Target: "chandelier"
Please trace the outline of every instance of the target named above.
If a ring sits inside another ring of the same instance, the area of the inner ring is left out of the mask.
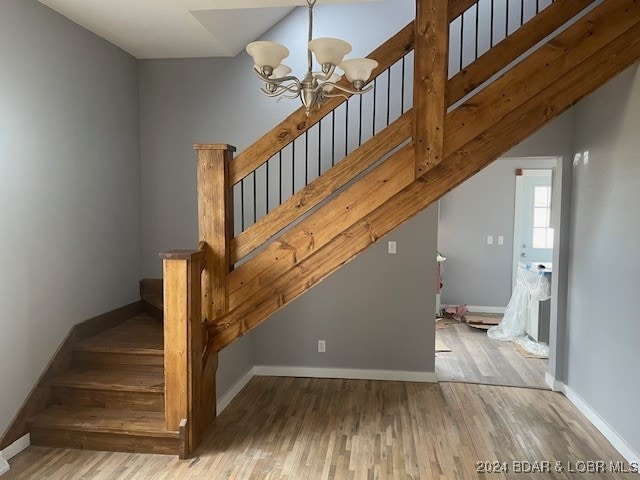
[[[253,72],[266,84],[261,90],[266,96],[295,99],[299,97],[308,114],[313,107],[332,97],[349,97],[345,94],[360,95],[370,91],[373,87],[363,88],[378,64],[375,60],[364,58],[355,58],[344,60],[344,57],[352,51],[352,46],[343,40],[332,38],[321,38],[313,39],[313,8],[317,0],[307,0],[309,22],[308,31],[308,69],[303,79],[288,75],[293,71],[281,62],[289,56],[289,50],[279,43],[268,41],[258,41],[250,43],[245,49],[253,57],[254,63]],[[354,88],[346,88],[338,83],[343,76],[336,73],[336,68],[340,68]],[[313,72],[313,54],[322,71]]]

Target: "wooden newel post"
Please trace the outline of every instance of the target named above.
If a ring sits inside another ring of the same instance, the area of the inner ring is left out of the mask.
[[[230,257],[230,247],[234,232],[232,187],[229,180],[229,166],[236,148],[225,144],[198,144],[193,147],[197,151],[198,159],[198,198],[199,240],[205,244],[206,258],[205,272],[203,283],[203,316],[209,323],[228,311],[228,299],[226,286],[227,276],[231,268]]]
[[[176,251],[160,254],[163,261],[164,293],[164,358],[165,380],[165,418],[167,431],[180,431],[184,434],[182,440],[181,457],[188,455],[199,441],[199,431],[200,415],[197,408],[201,394],[203,343],[204,333],[201,322],[201,274],[205,255],[204,251]]]

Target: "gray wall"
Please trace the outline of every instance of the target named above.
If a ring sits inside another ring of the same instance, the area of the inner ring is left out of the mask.
[[[515,168],[553,168],[556,162],[542,159],[521,159],[513,157],[571,156],[573,129],[573,112],[569,111],[545,127],[501,158],[445,196],[440,202],[438,250],[447,257],[444,267],[444,288],[442,294],[442,304],[466,304],[474,306],[506,307],[511,295],[513,247],[513,226],[515,203]],[[493,245],[487,245],[487,235],[495,236]],[[504,236],[504,246],[497,245],[497,236]]]
[[[576,106],[576,152],[590,151],[589,164],[575,167],[574,176],[569,307],[569,334],[567,357],[567,384],[617,432],[640,457],[640,420],[637,409],[640,387],[637,380],[640,361],[638,342],[640,335],[640,305],[639,288],[640,250],[637,245],[640,234],[640,216],[637,209],[640,204],[640,137],[637,132],[640,121],[640,66],[637,64]]]
[[[269,320],[256,329],[254,336],[254,361],[258,365],[309,366],[434,372],[433,346],[435,339],[434,319],[435,299],[435,265],[437,230],[437,207],[431,206],[379,241],[349,264],[330,276],[308,293],[279,311]],[[386,252],[389,240],[397,241],[397,254],[391,255]],[[317,340],[326,340],[326,353],[317,353]]]
[[[138,71],[136,60],[110,44],[81,28],[34,0],[1,0],[0,5],[0,190],[0,249],[4,256],[0,281],[0,431],[4,431],[73,324],[136,300],[141,267]]]

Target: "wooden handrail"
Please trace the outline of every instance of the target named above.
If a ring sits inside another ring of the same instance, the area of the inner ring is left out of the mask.
[[[395,148],[411,137],[412,110],[403,114],[400,118],[368,140],[362,145],[348,155],[343,160],[292,196],[233,239],[231,246],[231,263],[235,263],[253,251],[294,221],[333,194]]]
[[[463,69],[448,81],[446,87],[448,104],[452,105],[481,85],[510,64],[536,44],[554,32],[595,0],[556,0],[513,33],[507,36],[468,66]],[[454,0],[449,0],[451,4]]]

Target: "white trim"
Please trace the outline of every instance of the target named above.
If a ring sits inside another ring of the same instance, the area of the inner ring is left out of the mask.
[[[255,367],[252,367],[226,392],[217,400],[216,409],[217,407],[217,416],[224,411],[232,401],[249,382],[255,375]]]
[[[436,372],[381,370],[334,368],[289,366],[278,366],[258,365],[254,367],[254,374],[257,376],[273,376],[296,377],[321,378],[357,379],[370,380],[403,381],[410,382],[436,383],[438,381]]]
[[[640,466],[640,454],[634,452],[622,437],[618,435],[598,413],[589,405],[572,389],[568,386],[564,384],[564,394],[579,411],[584,414],[587,418],[603,435],[622,456],[630,463],[634,463]]]
[[[8,463],[1,452],[0,453],[0,476],[2,476],[2,475],[10,470],[10,467]]]
[[[472,313],[479,313],[500,314],[504,314],[506,307],[486,306],[471,306],[467,305],[468,311]]]
[[[8,461],[26,449],[30,446],[30,435],[31,434],[27,433],[1,451],[0,450],[0,454]]]
[[[10,467],[8,461],[26,449],[30,446],[30,434],[27,433],[23,436],[8,446],[0,452],[0,476],[9,471]]]
[[[582,397],[571,388],[563,383],[556,380],[550,373],[545,373],[545,382],[551,387],[553,391],[563,393],[568,400],[587,418],[625,459],[629,463],[634,463],[640,466],[640,454],[634,452],[622,437],[618,435],[598,413],[588,404],[582,398]]]
[[[557,392],[564,393],[564,385],[562,382],[555,380],[555,379],[549,372],[545,372],[545,381],[547,384],[552,390],[552,391]]]

